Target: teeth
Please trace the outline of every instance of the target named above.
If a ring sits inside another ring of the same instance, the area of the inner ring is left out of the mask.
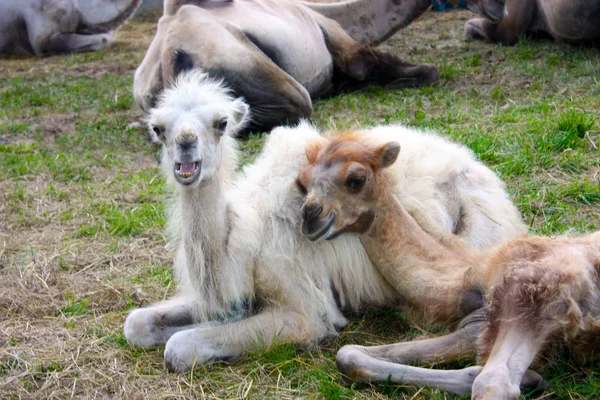
[[[192,176],[194,174],[190,173],[180,173],[179,175],[184,178],[188,178]]]

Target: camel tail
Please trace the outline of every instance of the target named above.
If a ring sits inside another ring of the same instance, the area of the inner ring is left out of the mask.
[[[82,16],[82,20],[78,29],[78,33],[91,34],[106,33],[114,30],[123,25],[126,21],[132,17],[142,3],[142,0],[131,0],[130,4],[123,10],[114,16],[113,18],[106,21],[96,22],[88,22],[98,17],[94,16],[90,18],[86,18],[86,12],[97,12],[97,10],[88,11],[84,9],[80,10]],[[114,5],[108,0],[106,8],[114,7]]]

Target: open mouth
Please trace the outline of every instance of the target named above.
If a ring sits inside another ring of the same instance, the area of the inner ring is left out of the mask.
[[[331,212],[327,218],[319,228],[313,232],[309,232],[306,225],[306,221],[303,221],[302,231],[306,235],[308,239],[312,241],[316,241],[322,239],[328,239],[331,234],[335,220],[336,215],[335,212]]]
[[[193,183],[197,180],[200,175],[201,169],[201,162],[190,162],[186,163],[175,163],[174,168],[174,176],[178,182],[184,185],[188,185]]]

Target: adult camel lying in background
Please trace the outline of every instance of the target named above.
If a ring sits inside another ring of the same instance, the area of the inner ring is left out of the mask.
[[[465,24],[465,34],[470,38],[481,38],[510,45],[515,44],[521,35],[534,34],[550,35],[556,40],[568,43],[589,43],[598,42],[600,38],[600,0],[506,0],[507,16],[500,22],[483,19],[472,19]]]
[[[37,56],[43,56],[60,53],[70,53],[86,51],[93,51],[108,47],[112,43],[113,37],[111,32],[127,21],[136,11],[142,0],[1,0],[0,5],[0,53],[12,54],[17,53],[31,53]]]
[[[164,14],[159,21],[156,35],[135,75],[134,84],[134,95],[137,105],[147,112],[155,103],[157,96],[165,87],[169,87],[180,72],[194,68],[203,70],[213,77],[223,79],[236,95],[244,97],[252,109],[250,127],[263,130],[312,115],[312,99],[374,84],[392,88],[414,87],[434,81],[439,77],[435,66],[425,64],[417,65],[409,64],[394,56],[371,48],[414,20],[429,8],[431,0],[357,0],[331,4],[318,4],[288,0],[220,1],[196,0],[166,0]],[[501,18],[503,11],[503,0],[469,0],[466,5],[472,10],[494,18]]]
[[[392,165],[412,162],[411,155],[396,162],[400,151],[399,142],[377,143],[365,131],[330,139],[316,138],[307,147],[308,165],[301,170],[298,181],[308,191],[303,210],[303,231],[311,240],[332,239],[349,232],[359,233],[361,242],[375,266],[411,307],[438,320],[455,320],[463,315],[475,292],[486,294],[486,319],[475,314],[465,321],[461,332],[433,340],[377,347],[347,346],[339,350],[337,365],[345,375],[359,381],[389,381],[434,386],[461,394],[471,392],[474,399],[518,399],[524,378],[528,386],[542,381],[527,369],[548,341],[559,337],[582,340],[585,346],[577,348],[588,358],[598,352],[598,342],[586,340],[600,333],[600,232],[585,237],[525,237],[509,240],[485,251],[475,250],[456,235],[426,230],[406,210],[400,200],[403,194],[393,190],[403,178],[387,171]],[[412,362],[445,361],[458,357],[471,358],[476,351],[482,366],[453,371],[435,371],[399,365]]]

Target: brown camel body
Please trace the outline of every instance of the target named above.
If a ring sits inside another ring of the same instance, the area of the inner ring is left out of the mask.
[[[529,34],[550,36],[556,40],[568,43],[597,43],[600,39],[600,31],[597,27],[600,23],[600,0],[506,0],[506,16],[498,23],[483,18],[473,19],[467,22],[465,26],[465,34],[470,38],[482,38],[494,42],[498,42],[511,45],[516,43],[520,36]]]
[[[390,374],[393,381],[432,385],[463,394],[472,387],[473,399],[517,399],[520,393],[520,386],[532,387],[541,384],[539,376],[527,369],[548,340],[558,337],[574,338],[584,334],[599,333],[600,295],[597,276],[600,271],[600,233],[578,238],[560,238],[530,237],[514,239],[485,252],[472,250],[460,239],[447,234],[426,231],[415,221],[389,189],[398,178],[387,174],[385,169],[396,161],[401,147],[395,141],[375,148],[355,133],[346,137],[319,141],[306,149],[310,164],[301,171],[299,181],[308,192],[303,208],[303,232],[312,240],[333,238],[345,232],[357,232],[371,260],[390,284],[414,307],[438,320],[455,321],[477,306],[477,292],[486,297],[485,315],[476,313],[467,319],[459,331],[447,337],[427,341],[375,347],[345,346],[338,354],[338,365],[344,374],[356,380],[386,380]],[[460,371],[439,371],[446,376],[437,380],[419,375],[419,369],[397,364],[446,360],[476,354],[482,367]],[[590,355],[595,349],[578,347]]]

